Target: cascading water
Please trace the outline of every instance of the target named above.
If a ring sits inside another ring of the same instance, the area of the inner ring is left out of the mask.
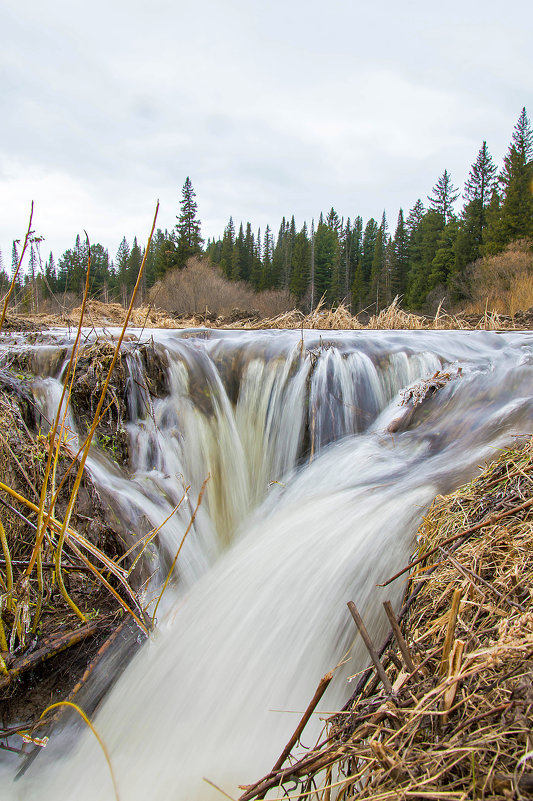
[[[131,529],[144,516],[154,527],[168,516],[189,486],[189,498],[162,528],[159,557],[166,564],[176,551],[202,483],[210,473],[206,496],[180,558],[175,584],[166,591],[156,634],[142,647],[96,715],[95,724],[109,750],[123,801],[215,798],[220,795],[201,779],[205,776],[236,797],[238,784],[256,780],[271,768],[323,674],[342,662],[320,708],[334,711],[351,693],[345,678],[367,665],[345,605],[354,599],[378,642],[387,629],[381,601],[399,602],[403,587],[400,581],[381,591],[375,587],[408,560],[419,520],[436,493],[450,491],[517,434],[531,431],[533,420],[533,335],[474,332],[329,332],[321,337],[312,332],[152,332],[167,363],[168,394],[160,399],[150,397],[134,347],[129,355],[130,465],[125,471],[96,452],[87,465],[94,479]],[[69,729],[56,736],[19,781],[2,778],[4,794],[13,799],[112,799],[114,793],[105,760],[91,732],[82,733],[73,749],[64,748]],[[463,373],[427,402],[404,434],[389,434],[389,425],[398,415],[399,390],[436,370],[460,367]],[[58,378],[45,378],[35,390],[49,415],[57,401]],[[309,745],[320,729],[317,715],[302,739]]]

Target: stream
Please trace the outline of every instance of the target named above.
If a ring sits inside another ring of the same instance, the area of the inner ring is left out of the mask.
[[[154,396],[133,341],[126,349],[129,465],[118,465],[104,449],[95,448],[86,465],[102,496],[133,535],[142,521],[156,527],[169,516],[150,555],[154,576],[143,597],[150,611],[189,522],[204,480],[209,476],[204,497],[157,612],[157,630],[132,659],[92,720],[109,751],[122,801],[206,801],[223,797],[206,778],[237,799],[240,785],[254,782],[270,770],[299,721],[323,675],[337,666],[334,679],[302,737],[303,747],[315,744],[328,713],[342,708],[356,685],[349,678],[367,666],[368,659],[345,603],[355,601],[376,644],[388,633],[383,600],[398,608],[405,585],[401,578],[384,589],[376,587],[408,562],[422,517],[436,495],[449,492],[476,475],[481,467],[533,430],[533,332],[392,331],[146,331],[143,335],[165,359],[167,393]],[[93,733],[74,722],[57,733],[16,781],[19,765],[10,760],[0,768],[1,797],[10,801],[97,801],[115,798],[108,766]],[[42,345],[32,345],[41,376],[33,383],[36,400],[49,418],[56,412],[64,365],[58,364],[56,348],[69,342],[66,332],[57,331]],[[417,409],[405,431],[390,432],[403,410],[400,391],[438,371],[450,373],[450,380]]]

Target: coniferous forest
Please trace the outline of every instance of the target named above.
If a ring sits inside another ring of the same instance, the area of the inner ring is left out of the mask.
[[[354,314],[366,310],[374,313],[389,305],[397,295],[406,309],[431,312],[444,298],[448,306],[456,306],[472,297],[473,265],[481,258],[499,253],[518,240],[529,250],[533,236],[533,131],[525,107],[518,118],[502,166],[495,165],[486,141],[481,144],[462,191],[454,185],[452,174],[445,168],[425,198],[419,198],[411,209],[400,209],[395,220],[388,220],[385,213],[365,221],[355,210],[354,217],[342,218],[332,207],[298,229],[293,216],[284,217],[277,229],[253,230],[251,222],[235,222],[231,217],[219,238],[203,242],[194,189],[188,176],[184,184],[175,226],[170,230],[157,230],[148,253],[140,296],[141,303],[149,288],[171,271],[183,269],[191,257],[206,257],[230,281],[246,282],[254,291],[285,290],[292,304],[309,312],[322,298],[329,307],[343,302]],[[52,252],[43,259],[43,238],[33,235],[29,244],[29,263],[16,294],[18,305],[28,312],[37,312],[45,299],[82,295],[88,254],[87,241],[78,234],[72,247],[56,258]],[[136,236],[130,244],[123,238],[114,257],[101,243],[91,244],[91,295],[105,302],[114,301],[127,305],[145,252]],[[10,282],[10,271],[0,253],[0,280],[2,289]],[[12,243],[11,270],[18,264],[20,242]]]

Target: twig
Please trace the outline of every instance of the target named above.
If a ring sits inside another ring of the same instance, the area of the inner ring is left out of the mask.
[[[392,695],[393,689],[389,679],[385,671],[362,619],[355,605],[351,600],[347,604],[369,653],[380,678],[388,694]]]
[[[399,647],[407,667],[410,673],[413,673],[416,669],[408,648],[407,644],[403,636],[397,621],[390,601],[385,601],[383,605]]]
[[[442,547],[463,537],[467,536],[484,527],[492,525],[505,517],[525,509],[533,505],[533,498],[529,498],[525,503],[507,510],[498,515],[494,515],[487,519],[444,540],[440,545],[433,548],[428,551],[423,555],[412,562],[382,584],[378,584],[379,587],[386,587],[396,579],[416,566],[438,551]]]

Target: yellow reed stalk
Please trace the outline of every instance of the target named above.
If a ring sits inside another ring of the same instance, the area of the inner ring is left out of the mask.
[[[125,319],[106,378],[103,385],[92,424],[88,433],[85,446],[79,464],[73,488],[67,506],[62,526],[59,534],[55,557],[55,569],[56,577],[64,598],[72,609],[82,620],[86,619],[68,595],[64,587],[61,572],[61,559],[64,541],[83,474],[91,443],[96,428],[112,374],[117,360],[133,308],[135,299],[149,251],[158,213],[159,205],[158,201],[151,230],[147,243],[143,260],[140,267],[128,310]]]
[[[70,546],[79,558],[100,581],[118,601],[124,610],[131,615],[141,630],[148,636],[149,633],[147,628],[144,624],[128,605],[124,601],[116,591],[109,583],[96,567],[92,564],[74,544],[70,542]]]
[[[95,736],[104,754],[111,776],[115,798],[120,801],[120,798],[118,788],[109,753],[105,743],[98,732],[82,709],[75,703],[68,701],[60,701],[51,705],[44,710],[40,717],[40,720],[50,711],[61,706],[67,706],[75,709]]]
[[[75,373],[72,369],[72,365],[77,363],[77,352],[89,289],[89,282],[91,263],[91,254],[90,243],[87,236],[89,251],[85,287],[77,333],[69,361],[61,395],[53,426],[49,436],[47,461],[41,488],[35,545],[26,572],[26,576],[30,576],[35,563],[37,567],[38,587],[37,603],[34,617],[33,630],[35,630],[41,616],[43,591],[42,568],[42,544],[46,530],[49,524],[49,519],[55,504],[55,500],[51,504],[46,520],[44,520],[44,509],[46,498],[58,425],[69,376],[72,370],[72,379],[70,383],[69,398]],[[55,449],[53,472],[54,477],[63,432],[63,428],[68,406],[67,399],[61,427],[59,440]],[[61,594],[70,607],[76,612],[77,608],[68,595],[62,577],[58,582]],[[77,615],[81,615],[78,610]]]
[[[70,539],[79,544],[84,548],[93,556],[100,560],[109,572],[116,576],[118,580],[135,603],[138,603],[137,598],[126,580],[127,572],[121,568],[112,560],[80,534],[71,528],[67,528],[67,532]],[[0,481],[0,489],[8,493],[14,498],[25,505],[33,511],[38,513],[38,506],[12,489],[12,488]],[[56,531],[60,531],[62,527],[62,523],[51,516],[50,524]],[[70,542],[71,547],[74,548],[73,542]],[[126,611],[130,611],[127,607]]]
[[[0,539],[6,565],[6,578],[7,600],[7,609],[11,612],[13,601],[12,595],[13,587],[13,576],[10,552],[4,528],[2,523],[0,520]]]
[[[155,623],[156,615],[159,604],[166,589],[180,553],[183,545],[195,521],[196,515],[202,501],[207,484],[210,479],[210,475],[209,474],[203,483],[199,493],[197,504],[192,514],[187,528],[183,536],[161,591],[158,598],[152,618],[152,622]]]
[[[23,248],[21,253],[13,276],[10,285],[9,289],[5,297],[2,313],[0,319],[0,331],[2,330],[10,298],[16,284],[16,280],[21,266],[31,232],[31,228],[34,208],[34,202],[32,201],[29,221],[27,230],[24,241]]]
[[[176,512],[187,495],[187,494],[191,486],[187,487],[183,496],[167,517],[163,520],[159,526],[152,530],[142,537],[123,554],[118,561],[122,561],[138,547],[142,544],[143,546],[141,550],[133,562],[128,571],[128,575],[130,575],[142,554],[148,545],[155,537],[161,529]]]

